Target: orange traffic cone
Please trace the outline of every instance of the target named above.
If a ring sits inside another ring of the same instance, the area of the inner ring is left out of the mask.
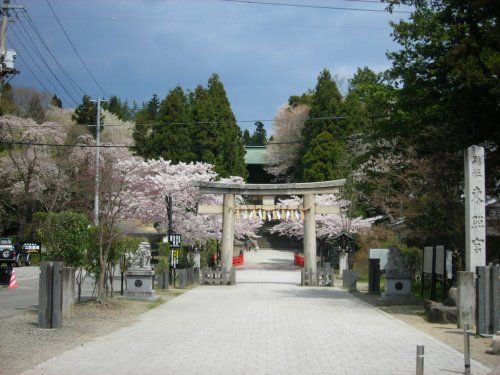
[[[16,279],[15,270],[13,269],[11,274],[10,281],[8,288],[14,289],[19,287],[16,281]]]

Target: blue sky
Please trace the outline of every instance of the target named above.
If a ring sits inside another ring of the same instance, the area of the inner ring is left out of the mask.
[[[192,90],[198,84],[204,84],[213,72],[220,74],[237,120],[261,120],[272,119],[278,107],[287,101],[288,97],[314,87],[318,73],[325,67],[337,76],[345,89],[348,79],[358,67],[367,66],[376,71],[384,70],[391,65],[384,54],[399,47],[391,39],[390,19],[396,21],[408,15],[340,10],[315,9],[236,3],[217,0],[49,0],[77,49],[107,94],[117,94],[120,98],[141,103],[157,93],[162,99],[175,84]],[[60,29],[45,0],[15,0],[24,5],[46,43],[72,78],[92,97],[103,95],[83,67]],[[383,9],[383,4],[340,0],[275,0],[282,3],[358,8]],[[42,88],[19,58],[15,64],[22,73],[13,79],[12,84]],[[14,16],[15,24],[9,27],[15,30],[8,33],[11,44],[36,73],[37,71],[13,33],[23,31]],[[56,66],[52,67],[63,83],[67,82]],[[70,93],[80,101],[81,96],[69,88]],[[253,127],[252,123],[241,123],[242,128]],[[60,88],[58,96],[68,97]],[[50,56],[45,59],[52,65]],[[38,77],[48,86],[43,77]]]

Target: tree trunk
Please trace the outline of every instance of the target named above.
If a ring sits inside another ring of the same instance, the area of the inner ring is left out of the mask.
[[[102,302],[105,296],[105,279],[106,263],[104,262],[103,245],[102,243],[103,241],[102,231],[100,235],[99,246],[99,267],[100,265],[99,279],[98,288],[97,301]]]

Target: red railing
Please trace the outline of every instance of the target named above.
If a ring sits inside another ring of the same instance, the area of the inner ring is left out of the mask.
[[[245,255],[241,254],[238,256],[233,256],[233,266],[242,266],[244,263],[244,256]]]
[[[294,256],[294,264],[297,266],[304,267],[304,257],[301,255],[297,253],[295,253]]]

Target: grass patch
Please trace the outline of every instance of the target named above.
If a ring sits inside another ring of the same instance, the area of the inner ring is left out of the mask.
[[[148,305],[148,310],[151,310],[156,308],[163,304],[165,302],[161,297],[156,301],[150,302]]]

